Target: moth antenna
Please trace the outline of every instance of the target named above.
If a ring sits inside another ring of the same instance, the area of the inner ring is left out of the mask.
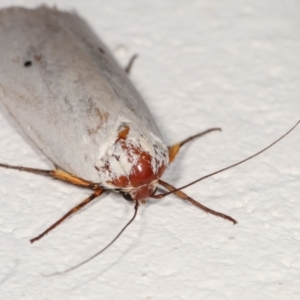
[[[61,275],[67,273],[76,269],[87,263],[92,260],[96,257],[101,254],[111,246],[122,234],[127,228],[134,220],[136,217],[138,210],[139,204],[137,200],[135,203],[134,210],[134,214],[133,216],[121,230],[111,242],[99,251],[87,259],[76,265],[70,268],[69,268],[62,272],[57,272],[47,275],[44,276],[47,277],[48,277],[56,275]]]
[[[299,125],[300,121],[299,119],[298,121],[293,127],[280,137],[268,146],[254,154],[245,159],[242,160],[229,166],[209,174],[202,177],[183,186],[179,188],[173,190],[166,193],[154,195],[151,198],[160,199],[170,194],[172,194],[182,190],[183,189],[188,187],[205,179],[230,169],[244,163],[249,160],[259,155],[270,148],[276,144],[285,137],[291,132]]]

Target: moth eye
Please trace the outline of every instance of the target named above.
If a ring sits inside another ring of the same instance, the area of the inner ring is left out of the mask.
[[[123,198],[128,201],[133,201],[133,199],[129,193],[122,193]]]

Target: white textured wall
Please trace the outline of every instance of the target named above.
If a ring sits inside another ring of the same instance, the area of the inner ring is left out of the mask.
[[[204,213],[198,209],[171,196],[161,201],[152,201],[143,206],[136,221],[109,251],[83,267],[64,276],[44,277],[49,273],[62,270],[85,259],[111,240],[133,213],[133,206],[114,194],[105,196],[88,209],[70,219],[38,243],[31,245],[28,240],[38,234],[70,208],[88,195],[88,191],[45,178],[2,169],[0,175],[0,299],[131,299],[300,299],[300,293],[300,126],[283,141],[267,152],[242,166],[214,177],[187,189],[187,193],[209,207],[230,215],[240,222],[235,226],[223,220]],[[121,0],[101,1],[44,1],[64,9],[74,9],[85,18],[113,51],[123,66],[135,52],[140,54],[130,77],[150,107],[167,142],[173,143],[201,130],[214,126],[221,126],[224,132],[212,134],[186,147],[164,177],[166,181],[178,186],[244,158],[272,142],[294,124],[300,117],[300,4],[298,0],[269,0],[253,1],[239,0],[139,1]],[[28,142],[22,133],[6,114],[0,114],[0,162],[43,168],[51,167],[51,163]],[[14,5],[36,6],[40,1],[15,1],[1,0],[1,6]]]

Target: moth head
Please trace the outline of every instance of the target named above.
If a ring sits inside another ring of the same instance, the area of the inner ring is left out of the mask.
[[[126,125],[119,129],[117,138],[113,145],[111,146],[109,155],[106,155],[105,160],[99,169],[105,179],[105,184],[111,189],[119,189],[128,199],[131,198],[134,200],[143,200],[150,197],[155,191],[158,179],[162,176],[168,164],[168,151],[166,146],[159,141],[144,138],[141,133],[131,132],[130,126]]]

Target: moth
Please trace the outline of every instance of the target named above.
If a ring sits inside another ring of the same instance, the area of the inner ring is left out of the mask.
[[[102,252],[115,241],[133,220],[137,213],[139,204],[149,198],[161,198],[169,193],[173,193],[179,197],[192,203],[207,212],[236,223],[233,218],[205,207],[185,194],[182,189],[177,189],[161,179],[169,164],[173,162],[181,147],[188,142],[220,128],[212,128],[169,147],[165,144],[152,116],[143,100],[130,81],[125,70],[121,69],[105,46],[96,36],[83,19],[74,13],[62,12],[55,9],[42,6],[32,10],[18,7],[0,10],[0,67],[0,98],[10,113],[36,145],[54,164],[54,170],[45,170],[9,165],[1,163],[0,167],[14,169],[44,175],[92,190],[91,195],[69,211],[60,219],[31,241],[35,242],[51,231],[67,218],[107,191],[119,192],[127,200],[133,201],[135,205],[133,217],[114,239],[103,249],[77,266],[81,265]],[[167,189],[168,193],[156,194],[157,185]],[[223,171],[245,161],[260,153],[217,172]]]

